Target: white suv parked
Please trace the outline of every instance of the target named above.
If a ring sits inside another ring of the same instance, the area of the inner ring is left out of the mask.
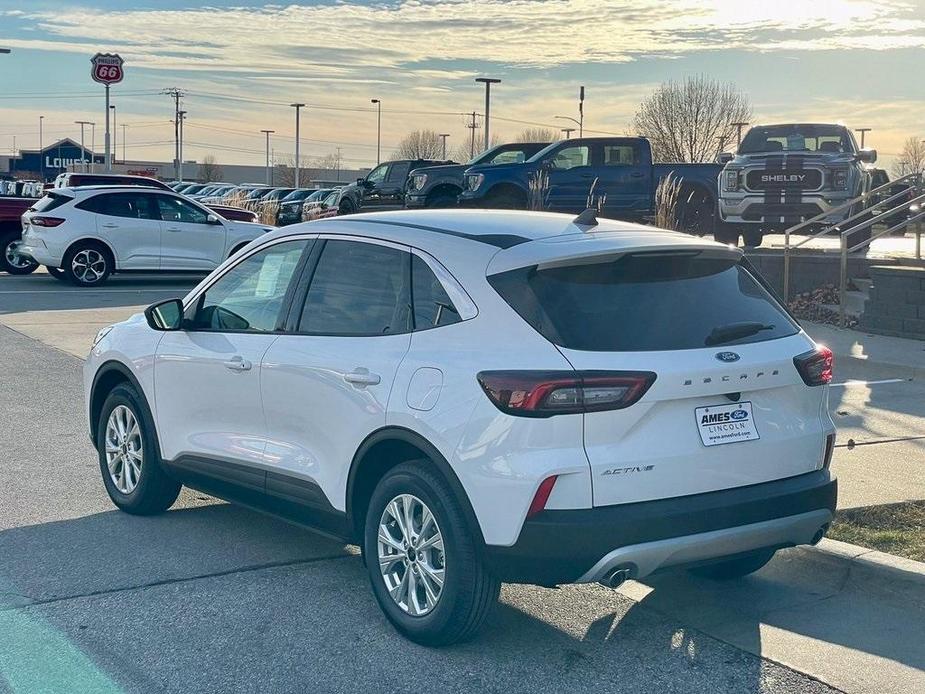
[[[17,251],[48,267],[50,273],[60,279],[67,279],[80,286],[95,286],[104,282],[112,272],[133,271],[211,271],[249,242],[273,228],[252,223],[228,220],[197,203],[167,190],[134,186],[90,186],[75,188],[57,188],[50,192],[22,215],[23,235]]]
[[[447,644],[473,635],[498,597],[500,580],[544,585],[599,581],[609,585],[671,567],[686,567],[714,577],[737,577],[761,568],[778,548],[819,541],[835,510],[836,482],[829,470],[835,431],[826,406],[832,354],[811,340],[770,293],[737,249],[689,236],[620,222],[525,212],[436,210],[355,215],[284,227],[253,242],[182,298],[163,302],[98,334],[85,367],[87,415],[107,492],[117,506],[130,513],[151,514],[170,508],[183,484],[310,525],[361,546],[375,597],[388,618],[403,635],[425,644]]]

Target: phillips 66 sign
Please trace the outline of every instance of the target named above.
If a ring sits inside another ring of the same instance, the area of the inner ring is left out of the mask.
[[[114,84],[122,81],[123,77],[123,60],[118,54],[102,53],[98,53],[91,58],[91,76],[94,81],[105,84]]]

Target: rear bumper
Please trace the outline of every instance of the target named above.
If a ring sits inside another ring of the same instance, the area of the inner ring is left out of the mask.
[[[56,267],[60,267],[62,259],[61,254],[52,249],[47,248],[45,242],[39,239],[33,239],[29,240],[24,240],[17,248],[17,252],[31,258],[41,265]]]
[[[516,543],[511,547],[486,546],[486,558],[493,572],[504,581],[546,585],[597,581],[616,568],[627,568],[631,577],[640,578],[665,568],[686,565],[767,548],[779,548],[818,541],[835,512],[838,482],[826,469],[788,479],[684,497],[578,510],[547,510],[526,521]]]

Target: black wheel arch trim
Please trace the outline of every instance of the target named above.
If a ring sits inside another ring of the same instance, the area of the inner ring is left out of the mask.
[[[473,530],[476,546],[480,549],[484,547],[485,543],[479,522],[463,486],[455,472],[441,452],[423,436],[408,428],[397,426],[386,426],[370,434],[359,447],[352,460],[346,486],[346,513],[350,527],[356,527],[352,502],[358,469],[365,455],[377,444],[388,441],[398,441],[417,447],[433,464],[447,481],[460,504],[467,522]]]
[[[145,392],[137,378],[128,366],[117,360],[110,360],[103,363],[96,371],[90,391],[90,414],[91,418],[90,437],[95,447],[98,424],[98,416],[95,412],[96,408],[99,384],[103,377],[115,372],[125,377],[135,390],[141,399],[142,403],[147,410],[147,415],[153,419],[153,413],[147,399]],[[155,438],[155,442],[159,445]]]

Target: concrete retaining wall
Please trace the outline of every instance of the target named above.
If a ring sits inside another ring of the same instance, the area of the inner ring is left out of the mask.
[[[925,268],[876,265],[869,268],[870,276],[873,284],[859,324],[865,330],[880,334],[921,339],[925,339]]]
[[[838,254],[807,253],[798,251],[791,254],[791,263],[790,286],[791,298],[798,293],[811,291],[828,284],[839,285],[840,259]],[[783,290],[783,253],[779,250],[752,249],[747,252],[748,260],[782,296]],[[862,255],[851,255],[848,260],[848,278],[868,278],[871,265],[886,266],[900,262],[887,259],[869,259]]]

